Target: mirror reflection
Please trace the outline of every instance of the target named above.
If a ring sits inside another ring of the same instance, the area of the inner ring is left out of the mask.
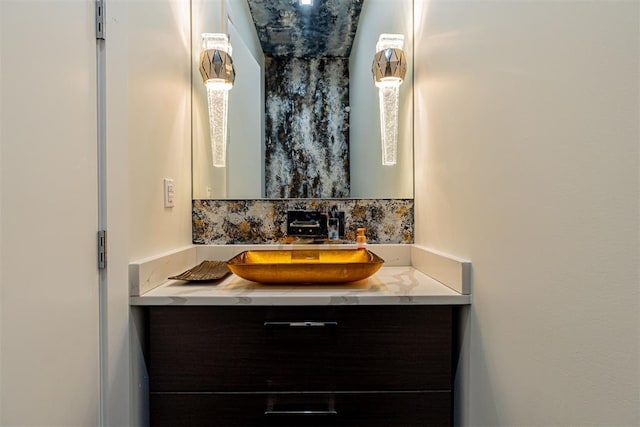
[[[310,6],[302,6],[299,0],[192,0],[192,30],[194,67],[193,86],[193,199],[322,198],[413,198],[412,71],[412,0],[314,0]],[[207,96],[197,65],[202,48],[201,33],[222,32],[229,34],[236,77],[233,89],[229,93],[227,160],[225,167],[213,167],[209,130]],[[404,50],[410,64],[404,83],[400,88],[398,149],[397,163],[392,166],[382,166],[380,119],[378,93],[372,78],[371,66],[380,33],[405,34]]]

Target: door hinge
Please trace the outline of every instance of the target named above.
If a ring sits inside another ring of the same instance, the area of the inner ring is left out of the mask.
[[[105,40],[105,17],[104,19],[105,11],[105,0],[95,0],[95,21],[96,35],[96,39],[101,40]]]
[[[106,230],[99,230],[98,233],[98,268],[102,270],[106,268],[107,260],[107,234]]]

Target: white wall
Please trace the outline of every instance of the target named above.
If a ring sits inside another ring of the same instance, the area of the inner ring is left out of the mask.
[[[128,285],[127,268],[129,261],[191,244],[189,0],[107,2],[106,83],[107,148],[106,154],[106,224],[109,231],[107,285],[99,290],[96,260],[97,203],[96,84],[96,49],[93,2],[0,1],[1,78],[0,83],[0,162],[0,283],[1,417],[1,425],[97,425],[100,410],[98,350],[103,343],[103,422],[107,425],[134,425],[145,416],[135,406],[131,412]],[[176,186],[176,208],[163,208],[162,180],[165,176],[174,178]],[[98,330],[99,316],[103,327],[101,336]]]
[[[195,52],[200,52],[202,48],[201,33],[208,33],[223,32],[227,21],[223,17],[223,0],[191,0],[192,13],[191,44],[193,53],[191,57],[193,90],[192,95],[192,172],[192,196],[196,199],[205,199],[215,197],[224,197],[226,193],[226,168],[212,168],[212,158],[208,120],[207,93],[198,69],[199,65],[199,55]]]
[[[363,5],[349,61],[350,101],[350,147],[351,197],[380,198],[412,198],[414,189],[413,176],[413,102],[412,92],[413,66],[412,0],[367,0]],[[379,96],[372,77],[371,66],[376,50],[376,44],[381,33],[403,34],[405,38],[404,51],[409,64],[404,83],[400,86],[398,148],[397,164],[393,166],[382,166],[382,159]]]
[[[0,270],[1,355],[0,372],[0,426],[61,426],[98,425],[100,412],[99,379],[98,271],[96,259],[96,240],[97,222],[96,77],[93,4],[89,2],[13,1],[3,0],[0,4]]]
[[[253,20],[251,16],[251,12],[246,0],[223,0],[224,13],[228,22],[223,22],[223,27],[226,32],[226,26],[230,20],[236,28],[238,35],[242,40],[250,54],[259,64],[262,68],[264,65],[264,56]],[[234,40],[233,36],[230,40],[233,46]]]
[[[191,103],[190,0],[141,0],[132,2],[111,2],[106,10],[110,18],[107,29],[107,60],[109,93],[116,92],[108,101],[108,139],[110,178],[108,219],[117,221],[110,238],[111,245],[118,245],[109,258],[119,264],[113,268],[126,267],[130,261],[158,254],[191,244]],[[140,329],[140,312],[133,309],[130,316],[119,311],[128,308],[128,283],[109,270],[109,283],[112,288],[109,300],[109,313],[112,319],[130,319],[130,329],[124,331],[115,327],[110,331],[109,360],[118,374],[124,368],[130,376],[109,377],[115,382],[108,392],[109,425],[127,425],[121,420],[130,415],[131,425],[148,425],[147,395],[148,387],[142,352],[144,337]],[[174,208],[163,208],[163,181],[165,177],[174,179],[176,198]],[[116,175],[118,167],[128,169],[126,181]],[[122,242],[123,232],[128,238],[128,242]],[[131,391],[126,386],[126,380],[131,381]],[[123,292],[126,306],[119,297]],[[127,218],[122,218],[124,205]]]
[[[0,366],[2,366],[3,360],[2,352],[3,326],[3,313],[4,315],[3,305],[4,299],[0,290]],[[2,286],[2,280],[4,268],[3,266],[4,244],[0,243],[0,286]],[[2,197],[0,196],[0,224],[3,224],[3,208],[4,202]],[[3,127],[4,127],[2,119],[0,119],[0,144],[2,143]],[[0,22],[3,22],[4,14],[4,7],[0,3]],[[2,400],[0,397],[0,420],[3,420],[3,407]],[[3,67],[3,57],[1,47],[0,48],[0,71]],[[0,195],[3,188],[3,174],[0,172]],[[3,117],[4,102],[0,102],[0,118]],[[3,235],[4,235],[2,226],[0,226],[0,242],[4,241]],[[4,89],[2,84],[0,84],[0,99],[3,99],[3,95]],[[4,37],[2,31],[0,31],[0,46],[3,46],[3,41]],[[0,165],[3,165],[3,158],[2,149],[0,149]],[[3,381],[3,376],[2,369],[0,369],[0,388]]]
[[[128,3],[128,83],[129,195],[130,227],[129,251],[130,261],[168,251],[191,243],[191,111],[190,4],[189,0],[167,0],[163,1],[142,0]],[[175,208],[164,208],[163,181],[165,177],[175,179]]]
[[[237,71],[234,87],[229,93],[228,118],[228,137],[226,174],[227,192],[222,196],[244,199],[253,199],[262,198],[265,192],[264,167],[264,63],[262,55],[260,64],[252,55],[252,51],[245,45],[242,35],[232,22],[227,22],[227,29],[233,48],[233,56],[234,66]]]
[[[236,71],[236,81],[229,95],[228,132],[229,130],[227,179],[227,197],[246,199],[263,198],[265,193],[265,169],[264,165],[265,153],[265,97],[264,57],[247,1],[225,0],[225,13],[227,17],[225,32],[229,34],[233,50],[233,58]]]
[[[416,242],[469,259],[473,262],[473,305],[468,317],[460,377],[461,389],[456,421],[463,425],[640,425],[640,405],[639,192],[639,79],[640,3],[635,1],[575,2],[447,1],[416,1]]]
[[[3,335],[2,331],[3,329],[3,298],[1,290],[0,292],[0,365],[1,367],[3,362],[2,351],[2,344],[1,346]],[[2,285],[1,281],[3,276],[3,262],[2,262],[4,250],[4,245],[0,243],[0,286]],[[3,198],[0,196],[0,224],[3,224]],[[0,118],[0,143],[2,143],[3,123]],[[3,17],[4,13],[2,4],[0,4],[0,22],[3,22]],[[0,421],[3,417],[2,399],[0,399]],[[1,172],[0,175],[0,193],[3,187],[3,177]],[[0,46],[3,46],[3,32],[0,30]],[[0,83],[0,99],[3,99],[3,85]],[[0,101],[0,117],[3,117],[3,103]],[[0,242],[3,242],[3,229],[0,225]],[[2,70],[3,64],[2,56],[0,47],[0,70]],[[0,385],[2,384],[3,378],[2,369],[0,369]],[[2,151],[0,148],[0,165],[2,165],[3,159]]]
[[[137,383],[132,386],[131,365],[132,352],[129,341],[129,295],[128,278],[129,248],[129,203],[130,179],[129,170],[128,69],[129,65],[128,46],[128,6],[134,2],[108,1],[105,26],[107,38],[101,45],[100,51],[104,56],[103,72],[106,96],[104,100],[106,135],[104,154],[106,188],[103,225],[108,231],[107,244],[108,259],[106,273],[106,285],[101,289],[102,345],[102,365],[104,381],[102,385],[103,409],[103,426],[142,425],[131,421],[138,412],[130,391],[136,389]]]
[[[193,113],[193,199],[236,198],[247,199],[264,197],[264,55],[246,1],[232,0],[192,0],[192,19]],[[217,168],[212,166],[211,139],[209,133],[209,116],[207,102],[207,94],[199,69],[202,46],[202,33],[227,33],[233,50],[232,56],[237,78],[229,94],[227,167]]]
[[[193,199],[230,198],[261,198],[264,194],[264,58],[250,13],[248,5],[245,0],[192,0],[192,18],[193,114]],[[228,34],[233,49],[232,56],[236,73],[236,77],[233,88],[229,93],[227,163],[226,168],[213,167],[209,129],[207,93],[199,71],[199,60],[202,49],[201,33],[221,32]]]

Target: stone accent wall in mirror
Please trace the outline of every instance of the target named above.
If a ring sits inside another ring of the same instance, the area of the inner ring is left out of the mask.
[[[413,199],[413,0],[314,0],[313,6],[302,6],[298,0],[192,0],[193,116],[192,130],[193,156],[193,199],[260,199],[265,198],[350,199]],[[213,167],[209,131],[207,93],[198,70],[202,34],[206,32],[229,33],[236,76],[234,86],[229,93],[227,160],[225,167]],[[409,63],[408,72],[400,89],[398,159],[395,166],[382,166],[380,121],[378,91],[373,82],[371,67],[380,33],[404,34],[405,38],[404,50]]]

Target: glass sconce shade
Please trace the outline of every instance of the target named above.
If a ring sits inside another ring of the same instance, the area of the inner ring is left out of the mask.
[[[213,165],[215,167],[225,167],[226,163],[227,128],[228,106],[228,89],[221,89],[217,83],[207,84],[209,123]]]
[[[207,89],[211,140],[213,163],[214,167],[224,167],[226,162],[228,100],[228,92],[233,86],[235,78],[235,71],[231,55],[232,49],[226,34],[206,33],[202,34],[203,42],[203,51],[200,58],[200,72]]]
[[[399,107],[399,86],[403,81],[406,74],[407,64],[403,49],[404,36],[397,34],[381,34],[376,47],[376,52],[372,66],[372,72],[375,85],[379,88],[380,115],[382,147],[382,165],[395,165],[397,160],[398,111]]]
[[[382,165],[395,165],[397,161],[397,146],[398,124],[399,94],[399,85],[394,86],[383,86],[379,88],[379,102],[381,126],[382,148]]]

